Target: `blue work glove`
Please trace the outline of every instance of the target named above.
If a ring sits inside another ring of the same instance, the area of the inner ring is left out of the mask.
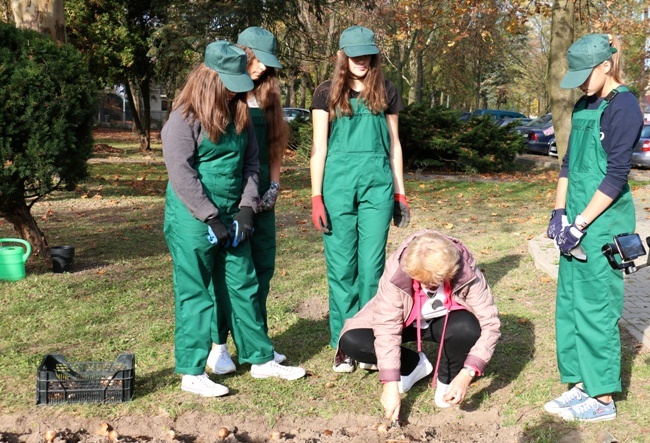
[[[232,246],[235,247],[250,238],[253,230],[253,218],[254,212],[252,207],[244,206],[240,208],[239,213],[235,216],[231,225]]]
[[[571,250],[577,247],[581,240],[584,235],[584,231],[579,230],[575,224],[575,223],[564,227],[556,237],[555,242],[561,253],[565,255],[570,255]]]
[[[208,234],[207,238],[209,242],[220,247],[227,248],[230,244],[230,233],[226,227],[223,223],[218,217],[213,219],[207,220],[208,228]]]
[[[260,210],[264,211],[268,211],[272,209],[275,205],[277,200],[278,195],[280,186],[278,182],[271,181],[269,189],[265,192],[261,199],[260,206]]]
[[[548,238],[553,239],[561,232],[564,227],[569,225],[565,210],[564,208],[559,208],[554,210],[553,209],[551,216],[546,233]]]

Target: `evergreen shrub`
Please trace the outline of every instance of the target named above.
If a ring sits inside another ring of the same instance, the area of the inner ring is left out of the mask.
[[[0,215],[10,213],[13,205],[25,200],[41,197],[58,188],[73,189],[79,181],[88,176],[86,162],[91,155],[93,143],[91,130],[97,110],[96,89],[89,73],[87,64],[80,52],[70,45],[56,42],[49,36],[29,30],[18,29],[0,21],[0,129]]]
[[[498,127],[490,117],[472,118],[463,122],[455,111],[439,107],[430,108],[422,105],[410,105],[400,113],[399,128],[405,166],[410,167],[432,168],[448,172],[494,172],[506,170],[513,166],[517,155],[525,151],[525,142],[519,133],[512,131],[512,127]]]

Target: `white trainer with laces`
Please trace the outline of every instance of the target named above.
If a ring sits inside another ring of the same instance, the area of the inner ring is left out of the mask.
[[[209,354],[207,361],[207,365],[214,374],[222,375],[234,372],[236,371],[236,367],[228,351],[226,344],[221,344],[217,345],[214,345]]]
[[[398,388],[400,393],[404,393],[409,391],[415,383],[428,375],[433,371],[433,367],[423,352],[419,352],[419,361],[415,369],[409,375],[405,376],[401,376],[400,380],[398,383]]]
[[[255,364],[251,365],[251,376],[254,378],[263,379],[272,377],[276,377],[288,380],[295,380],[304,377],[306,373],[303,368],[290,366],[285,366],[278,364],[274,359],[264,364]]]
[[[182,377],[181,390],[206,397],[216,397],[225,395],[229,393],[229,389],[225,386],[219,384],[212,381],[205,372],[200,375],[194,375],[184,374]]]
[[[333,366],[333,371],[339,373],[352,373],[355,369],[355,362],[350,357],[346,357],[343,361],[338,364],[339,365],[335,364]]]

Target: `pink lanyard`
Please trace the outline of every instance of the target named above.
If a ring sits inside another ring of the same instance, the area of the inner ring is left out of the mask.
[[[414,300],[414,306],[405,324],[406,327],[416,320],[417,348],[418,352],[421,352],[421,318],[422,302],[428,298],[421,286],[420,282],[413,280]],[[434,387],[437,379],[437,375],[441,359],[449,314],[452,306],[450,282],[444,282],[444,290],[445,298],[444,305],[447,309],[447,313],[445,315],[442,334],[440,342],[438,355],[433,378],[432,381],[432,387]]]

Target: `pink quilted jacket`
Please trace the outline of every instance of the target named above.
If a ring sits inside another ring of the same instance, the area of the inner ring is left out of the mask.
[[[414,305],[412,279],[400,266],[401,257],[409,243],[417,237],[430,232],[437,232],[432,230],[422,230],[407,238],[387,260],[384,272],[380,280],[377,295],[360,311],[345,323],[340,335],[351,329],[372,328],[376,337],[375,346],[378,362],[380,381],[400,381],[400,359],[403,327],[412,327],[404,325]],[[452,237],[448,237],[458,248],[461,254],[461,265],[451,284],[452,298],[477,317],[482,331],[480,337],[468,354],[465,364],[476,368],[479,375],[483,372],[493,353],[500,335],[500,322],[497,309],[489,287],[474,258],[464,244]],[[336,362],[342,361],[345,357],[341,351],[337,349]]]

